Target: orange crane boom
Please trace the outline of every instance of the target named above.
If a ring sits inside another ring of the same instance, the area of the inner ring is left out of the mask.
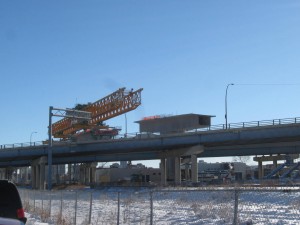
[[[54,137],[59,138],[66,138],[71,135],[82,129],[92,128],[100,125],[104,121],[125,113],[135,109],[141,104],[141,96],[142,88],[135,91],[131,90],[132,91],[126,91],[125,88],[121,88],[109,95],[93,103],[87,105],[79,110],[91,112],[91,118],[89,121],[77,120],[79,119],[65,118],[60,120],[52,124],[52,132]]]

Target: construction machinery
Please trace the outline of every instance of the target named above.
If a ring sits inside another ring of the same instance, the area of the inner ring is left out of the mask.
[[[135,109],[141,104],[141,96],[142,88],[135,91],[132,89],[129,91],[125,88],[121,88],[116,91],[101,99],[93,103],[83,104],[78,104],[74,109],[91,113],[91,117],[89,120],[70,118],[64,118],[52,124],[52,131],[53,137],[57,138],[66,139],[79,139],[83,137],[93,137],[93,139],[111,138],[117,135],[120,129],[112,128],[109,127],[104,124],[104,121],[115,117]]]

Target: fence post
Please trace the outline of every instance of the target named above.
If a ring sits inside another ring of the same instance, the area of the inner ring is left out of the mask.
[[[34,205],[33,203],[34,207],[34,213],[35,211],[35,199],[36,195],[36,191],[35,189],[33,193],[34,197],[33,195],[34,201]]]
[[[89,218],[89,224],[91,224],[92,208],[92,199],[93,201],[92,197],[93,195],[91,191],[90,198],[90,205]]]
[[[42,199],[42,208],[41,206],[42,210],[42,214],[44,209],[43,207],[44,199],[44,194],[42,193],[41,199],[42,197],[41,201]]]
[[[49,202],[50,200],[49,205],[50,205],[49,208],[49,217],[51,220],[51,213],[52,199],[52,195],[50,191],[50,198]]]
[[[61,190],[61,198],[60,211],[61,216],[63,216],[63,193]]]
[[[78,193],[76,190],[75,195],[75,210],[74,221],[74,225],[76,225],[77,210],[77,203],[78,197]]]
[[[234,198],[235,202],[234,203],[234,216],[233,225],[238,225],[238,200],[239,194],[237,189],[235,189]]]
[[[153,193],[151,190],[150,195],[150,225],[153,225]]]
[[[120,193],[119,191],[117,197],[118,195],[118,203],[117,216],[117,225],[119,225],[120,211]]]

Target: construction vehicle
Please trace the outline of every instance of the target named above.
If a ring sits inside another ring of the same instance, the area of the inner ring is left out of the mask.
[[[105,139],[109,139],[113,138],[119,134],[120,129],[107,126],[104,122],[105,121],[133,110],[137,108],[141,103],[141,96],[142,88],[135,91],[132,89],[129,91],[125,88],[121,88],[116,91],[105,97],[93,103],[83,104],[77,104],[74,109],[91,113],[91,117],[89,120],[69,118],[64,118],[52,124],[52,133],[54,138],[60,138],[61,140],[84,141]]]

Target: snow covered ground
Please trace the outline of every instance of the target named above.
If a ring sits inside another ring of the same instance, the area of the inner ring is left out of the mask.
[[[20,190],[25,209],[27,208],[29,213],[25,213],[28,218],[27,225],[75,224],[88,224],[90,219],[90,224],[117,224],[118,219],[120,225],[124,224],[134,224],[138,225],[145,224],[169,225],[185,224],[210,225],[232,224],[236,221],[240,224],[260,224],[269,225],[300,224],[300,188],[254,188],[246,189],[242,188],[236,189],[235,188],[219,188],[209,189],[203,188],[199,189],[193,188],[177,189],[157,189],[153,190],[147,189],[110,188],[99,190],[93,190],[89,189],[77,191],[49,192],[25,190]],[[61,216],[60,220],[56,219]]]

